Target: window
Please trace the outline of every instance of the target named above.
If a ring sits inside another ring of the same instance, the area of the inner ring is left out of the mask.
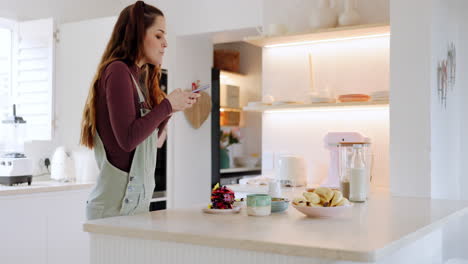
[[[6,23],[0,18],[0,110],[2,113],[0,119],[2,119],[6,113],[12,115],[12,105],[16,104],[17,115],[22,116],[27,123],[27,140],[51,140],[53,131],[52,127],[53,119],[53,88],[54,80],[53,76],[54,66],[54,49],[55,45],[54,34],[54,27],[52,19],[45,19],[21,22],[10,22]]]
[[[12,73],[12,62],[11,58],[12,54],[12,32],[10,29],[0,25],[0,114],[0,118],[3,119],[4,113],[9,102],[10,97],[11,93]]]

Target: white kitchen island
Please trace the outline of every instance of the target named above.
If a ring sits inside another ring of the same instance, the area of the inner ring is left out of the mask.
[[[307,218],[292,207],[286,213],[273,214],[268,217],[255,217],[247,216],[244,208],[238,215],[211,215],[202,213],[201,208],[173,209],[131,216],[107,218],[87,222],[83,229],[91,234],[91,264],[148,263],[259,263],[318,263],[443,263],[442,249],[446,239],[443,233],[443,228],[468,213],[468,201],[453,201],[418,198],[392,197],[388,195],[373,195],[367,203],[355,205],[349,213],[340,218],[328,219],[319,219]]]

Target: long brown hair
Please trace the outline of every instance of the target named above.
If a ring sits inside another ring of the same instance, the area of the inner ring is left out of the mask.
[[[94,146],[94,137],[96,133],[96,91],[98,82],[107,66],[112,62],[118,60],[125,62],[128,65],[132,65],[139,59],[143,58],[143,45],[146,29],[152,26],[158,16],[164,16],[161,10],[153,6],[146,4],[142,1],[137,1],[136,3],[126,7],[120,14],[114,28],[91,85],[83,113],[81,125],[81,131],[80,144],[92,149]],[[148,91],[147,104],[152,107],[161,102],[166,96],[159,86],[160,66],[156,65],[146,64],[141,75],[144,77],[144,85]]]

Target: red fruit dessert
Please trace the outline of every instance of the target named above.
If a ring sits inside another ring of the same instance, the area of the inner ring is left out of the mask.
[[[214,209],[230,209],[234,208],[232,206],[235,200],[235,195],[233,191],[225,186],[221,186],[221,188],[218,183],[213,189],[211,195],[211,208]]]

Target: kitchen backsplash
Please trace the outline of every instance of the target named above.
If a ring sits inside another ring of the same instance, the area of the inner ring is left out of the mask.
[[[326,182],[330,153],[325,147],[324,138],[328,132],[358,132],[371,139],[374,156],[374,161],[372,173],[373,177],[372,182],[373,187],[384,188],[389,188],[389,113],[388,108],[378,109],[346,110],[336,111],[330,110],[318,111],[272,113],[266,113],[263,118],[262,141],[263,156],[275,159],[282,154],[302,155],[306,160],[308,184],[320,184]],[[265,158],[261,172],[267,175],[275,175],[270,166],[278,166]]]

